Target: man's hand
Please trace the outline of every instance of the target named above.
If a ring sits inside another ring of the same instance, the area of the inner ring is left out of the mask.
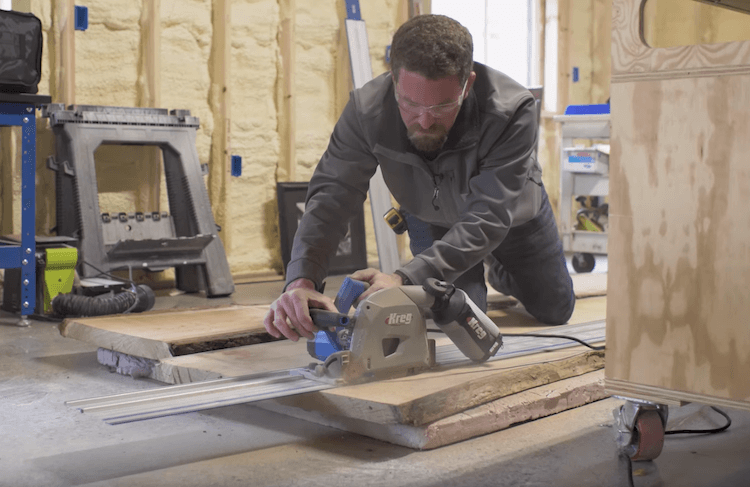
[[[359,296],[357,301],[359,302],[365,299],[375,292],[387,288],[397,287],[403,285],[402,278],[396,274],[389,274],[383,273],[376,269],[372,268],[359,270],[350,275],[351,278],[357,280],[366,282],[369,284],[369,288]]]
[[[313,339],[317,330],[310,316],[310,307],[336,311],[332,299],[316,291],[312,282],[307,279],[297,279],[288,285],[286,291],[274,301],[264,319],[264,325],[268,333],[277,338],[283,336],[295,342],[302,336],[308,339]]]

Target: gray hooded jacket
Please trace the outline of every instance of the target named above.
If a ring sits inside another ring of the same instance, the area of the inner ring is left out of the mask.
[[[295,235],[291,257],[287,270],[287,283],[303,277],[312,280],[319,290],[326,275],[329,261],[346,231],[348,222],[364,204],[371,178],[379,165],[389,190],[402,209],[425,222],[448,229],[444,237],[398,270],[413,283],[420,283],[430,276],[450,282],[480,262],[503,241],[509,229],[531,220],[539,211],[542,199],[541,169],[536,159],[538,125],[534,97],[528,90],[505,75],[475,62],[476,80],[470,93],[464,102],[443,148],[433,160],[426,159],[411,145],[395,99],[391,73],[383,74],[352,93],[309,184],[305,212]]]

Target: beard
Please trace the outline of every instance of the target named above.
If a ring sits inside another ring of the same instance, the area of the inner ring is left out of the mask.
[[[407,133],[409,140],[416,149],[422,152],[434,152],[440,150],[447,140],[447,130],[443,127],[439,125],[436,125],[424,132],[418,124],[408,128]]]

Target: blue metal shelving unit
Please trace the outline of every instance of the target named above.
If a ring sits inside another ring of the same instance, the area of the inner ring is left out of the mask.
[[[35,183],[36,161],[36,108],[40,105],[51,101],[50,97],[45,95],[7,94],[0,93],[0,126],[22,126],[21,195],[21,238],[20,245],[0,244],[0,269],[21,268],[21,320],[19,325],[27,327],[30,323],[27,316],[34,312],[36,304],[35,251]]]

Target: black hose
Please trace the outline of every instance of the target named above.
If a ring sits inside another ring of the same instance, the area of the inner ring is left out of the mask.
[[[111,295],[93,297],[73,294],[59,294],[51,302],[54,314],[64,317],[85,317],[147,311],[152,308],[155,302],[155,295],[149,287],[141,284],[130,290]]]

